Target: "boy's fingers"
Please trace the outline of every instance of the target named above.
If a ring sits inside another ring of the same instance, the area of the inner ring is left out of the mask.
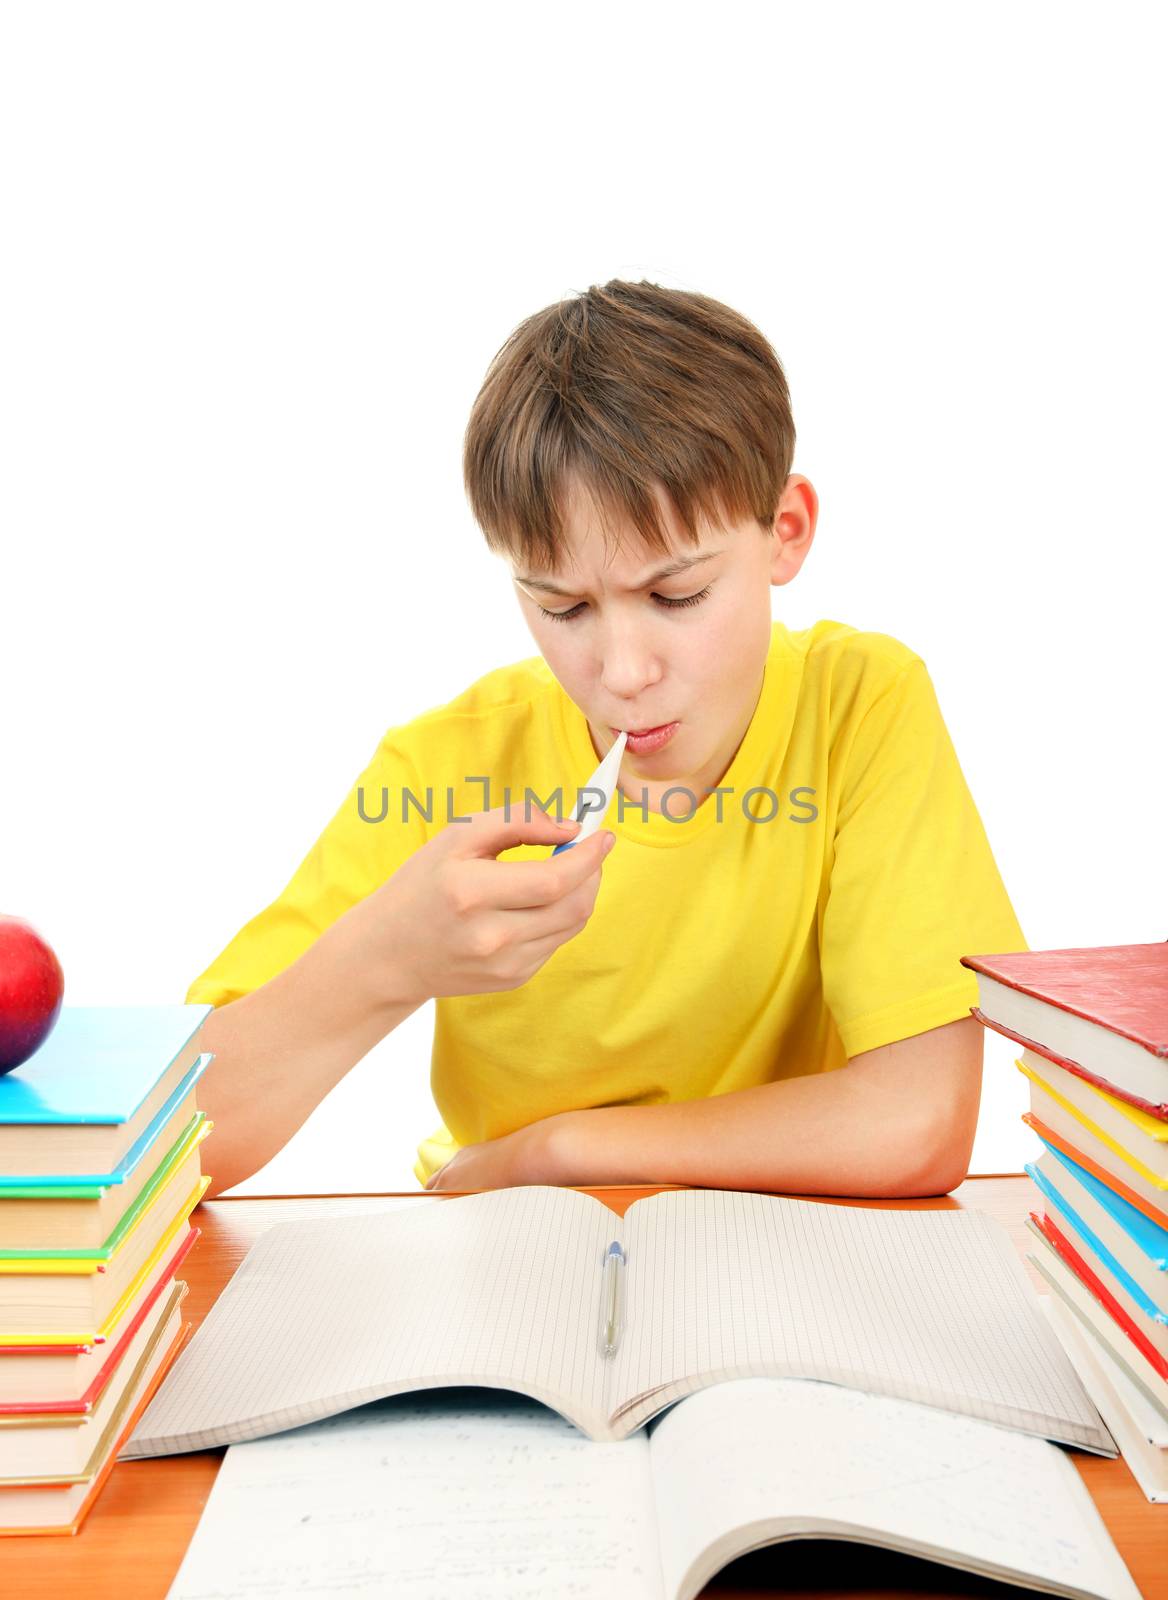
[[[525,861],[486,861],[474,863],[482,880],[482,893],[491,905],[506,909],[537,909],[557,901],[569,894],[596,872],[605,856],[604,829],[557,856]]]
[[[503,851],[524,844],[546,844],[551,847],[577,837],[579,828],[563,823],[534,806],[516,804],[472,815],[469,820],[450,824],[444,832],[450,835],[451,848],[462,855],[493,858]]]

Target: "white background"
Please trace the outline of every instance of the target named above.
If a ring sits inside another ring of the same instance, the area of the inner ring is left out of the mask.
[[[518,321],[551,301],[618,275],[719,297],[757,322],[786,365],[799,435],[795,464],[822,497],[816,547],[795,584],[772,592],[775,614],[795,629],[824,616],[893,634],[922,654],[1030,946],[1147,941],[1167,937],[1163,618],[1165,579],[1164,53],[1149,6],[746,5],[715,6],[496,4],[464,12],[351,5],[8,5],[0,16],[0,409],[0,762],[0,910],[29,918],[59,951],[72,1004],[181,1001],[191,980],[285,883],[388,727],[443,702],[491,667],[535,653],[502,564],[488,553],[461,491],[461,431],[488,361]],[[437,1123],[427,1087],[432,1003],[357,1066],[247,1191],[411,1188],[413,1145]],[[1015,1170],[1037,1145],[1017,1118],[1027,1102],[1009,1043],[991,1035],[974,1171]]]

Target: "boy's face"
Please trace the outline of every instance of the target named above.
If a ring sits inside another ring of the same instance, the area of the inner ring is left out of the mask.
[[[807,478],[790,476],[769,533],[753,519],[725,527],[701,523],[699,545],[690,545],[662,491],[655,496],[670,536],[670,553],[649,552],[632,529],[614,554],[606,552],[603,531],[589,498],[574,484],[566,500],[565,552],[555,571],[528,572],[510,563],[522,611],[540,652],[564,690],[586,716],[598,761],[623,729],[637,731],[675,724],[665,743],[629,741],[621,764],[620,787],[630,799],[660,811],[660,795],[671,785],[686,785],[700,800],[726,773],[751,721],[758,700],[771,633],[770,586],[788,583],[798,572],[813,540],[818,508],[816,493]],[[662,568],[682,560],[694,563],[687,570],[655,577]],[[684,797],[670,797],[669,812],[685,815]]]

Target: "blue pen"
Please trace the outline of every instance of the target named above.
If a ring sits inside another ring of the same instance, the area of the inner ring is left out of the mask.
[[[600,1347],[602,1355],[611,1357],[615,1352],[619,1341],[623,1320],[624,1289],[623,1280],[627,1262],[627,1257],[620,1243],[614,1240],[609,1246],[603,1260],[603,1271],[600,1326]]]
[[[598,831],[610,806],[615,792],[620,763],[627,741],[627,730],[622,730],[585,787],[580,792],[572,819],[582,822],[579,831],[573,838],[558,845],[552,851],[553,856],[572,847]]]

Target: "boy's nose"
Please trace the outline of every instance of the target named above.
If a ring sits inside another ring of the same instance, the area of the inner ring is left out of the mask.
[[[603,647],[600,662],[599,678],[602,685],[617,703],[629,706],[631,715],[648,697],[647,692],[662,679],[662,664],[650,642],[625,632],[618,638],[610,638]]]

